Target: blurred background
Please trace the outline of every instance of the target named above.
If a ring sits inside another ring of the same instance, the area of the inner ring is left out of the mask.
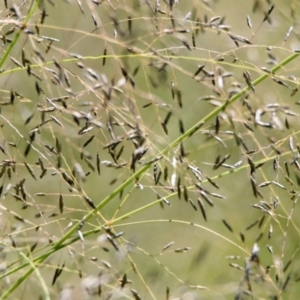
[[[298,185],[300,181],[298,165],[299,105],[298,93],[299,77],[299,57],[287,64],[274,75],[270,69],[300,49],[298,20],[300,9],[298,1],[205,1],[106,0],[66,1],[44,0],[25,26],[25,17],[33,7],[25,1],[5,1],[1,8],[1,58],[14,45],[1,69],[1,139],[0,144],[1,174],[1,264],[2,278],[0,288],[2,295],[24,272],[25,268],[5,277],[7,272],[25,263],[22,253],[30,259],[43,254],[73,226],[81,221],[80,232],[96,231],[84,237],[74,234],[77,241],[52,254],[39,268],[10,295],[10,299],[47,299],[47,294],[53,299],[125,299],[292,299],[300,292]],[[153,160],[157,160],[148,169],[85,222],[84,218],[91,210],[135,173]],[[205,124],[180,144],[172,142],[204,118]],[[210,114],[248,86],[249,90],[216,114]],[[250,83],[265,74],[267,78],[254,87]]]

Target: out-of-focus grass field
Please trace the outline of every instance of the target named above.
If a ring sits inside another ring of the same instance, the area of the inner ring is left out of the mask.
[[[169,1],[107,1],[69,1],[44,1],[27,24],[28,33],[20,28],[31,4],[18,1],[1,6],[1,58],[20,29],[21,34],[4,64],[0,75],[1,89],[0,141],[1,231],[1,267],[0,296],[30,267],[23,268],[5,277],[6,273],[44,253],[92,209],[83,198],[88,197],[97,205],[133,174],[132,157],[138,147],[149,147],[148,152],[134,165],[137,171],[181,135],[179,123],[187,130],[230,98],[230,93],[248,86],[242,74],[248,71],[253,81],[266,72],[262,68],[270,69],[300,48],[298,22],[300,9],[298,1],[195,1],[176,1],[170,17]],[[135,181],[79,228],[82,233],[98,227],[99,231],[69,245],[51,255],[10,295],[9,299],[181,299],[296,299],[300,291],[298,186],[300,178],[296,162],[298,156],[299,110],[297,89],[299,84],[299,57],[275,74],[267,73],[269,77],[221,112],[183,142],[184,158],[178,145],[170,150],[155,164],[161,176],[157,185],[153,178],[153,165]],[[213,207],[202,197],[194,183],[200,184],[213,203]],[[107,234],[125,232],[122,236],[114,239],[118,250],[107,240]],[[262,122],[273,124],[271,129],[255,123],[260,109]],[[250,175],[250,162],[265,164]],[[239,48],[229,35],[246,38],[247,44],[238,40]],[[35,135],[28,156],[24,153],[34,131]],[[73,178],[74,186],[70,187],[63,177],[63,173]],[[207,77],[203,71],[193,76],[200,65],[214,77]],[[219,161],[229,154],[228,159],[219,167],[214,169],[218,155]],[[172,113],[165,133],[162,125],[168,113]],[[191,167],[201,169],[200,180],[193,174]],[[165,196],[170,205],[163,202],[143,207],[156,201]],[[60,266],[63,271],[53,283],[54,274]],[[198,204],[200,197],[207,220],[205,220]],[[97,170],[97,154],[101,159],[100,176]],[[119,139],[116,147],[106,147],[109,143]],[[255,243],[260,249],[256,257],[253,253]],[[19,188],[23,178],[23,184],[26,200]],[[40,22],[43,9],[46,13],[44,24]],[[208,193],[216,193],[227,199],[216,198]],[[184,198],[184,186],[188,189],[187,202]],[[178,102],[178,90],[182,98],[182,108]],[[160,3],[159,9],[154,15],[155,3]],[[47,169],[46,175],[40,178],[43,167]],[[218,188],[206,181],[210,177]],[[119,166],[109,168],[108,161]],[[257,189],[261,195],[254,196],[253,190]],[[69,96],[63,101],[54,98]],[[268,17],[268,12],[274,3],[274,8]],[[253,27],[247,25],[247,15]],[[5,35],[13,27],[14,33]],[[178,198],[178,184],[182,194]],[[216,122],[221,125],[216,133]],[[83,145],[93,136],[88,146]],[[24,66],[17,66],[14,59]],[[251,187],[251,175],[255,186]],[[127,218],[115,220],[127,214]],[[172,85],[175,96],[172,100]]]

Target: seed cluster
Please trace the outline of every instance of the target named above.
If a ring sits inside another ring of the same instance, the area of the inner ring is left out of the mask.
[[[0,107],[0,213],[1,235],[0,262],[1,270],[0,297],[4,298],[32,295],[42,298],[75,299],[91,299],[96,296],[106,299],[190,299],[228,297],[236,299],[281,299],[299,293],[299,222],[297,216],[300,179],[299,109],[298,90],[300,74],[296,63],[300,50],[293,48],[298,42],[297,19],[299,14],[296,2],[275,4],[270,1],[255,0],[252,7],[234,0],[226,7],[222,1],[147,0],[143,1],[96,0],[55,2],[51,0],[14,3],[5,0],[1,16],[1,38],[0,76],[2,80]],[[42,288],[36,292],[36,275]],[[230,5],[235,5],[238,10],[231,10]]]

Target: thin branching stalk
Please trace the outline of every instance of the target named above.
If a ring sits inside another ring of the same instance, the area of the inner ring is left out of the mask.
[[[239,99],[251,89],[247,86],[232,97],[222,105],[214,110],[199,121],[178,138],[171,143],[163,150],[157,154],[157,157],[162,156],[166,154],[180,144],[184,140],[186,139],[201,126],[214,118],[222,111]],[[141,177],[151,166],[152,164],[150,163],[143,166],[97,205],[95,209],[86,214],[85,219],[86,222],[92,218],[95,214],[103,208],[111,201],[122,191],[129,185],[133,183],[136,179]],[[52,245],[50,250],[44,254],[32,260],[33,263],[37,264],[41,264],[51,255],[55,252],[78,240],[78,238],[73,238],[70,243],[66,241],[72,237],[80,225],[80,221],[78,221],[64,236]],[[25,280],[26,280],[35,269],[31,266],[24,274],[20,276],[18,280],[2,295],[0,299],[5,299],[10,296],[15,289]],[[298,57],[300,53],[294,53],[288,57],[270,70],[274,74],[282,68],[290,63]],[[148,208],[160,202],[162,200],[158,200],[137,209],[112,221],[114,223]],[[268,74],[264,74],[252,82],[252,86],[257,86],[270,76]],[[248,165],[245,165],[237,168],[236,172],[248,167]],[[14,272],[30,264],[28,263],[11,271]],[[271,157],[261,161],[261,162],[274,159]],[[230,175],[230,172],[225,172],[222,176]],[[283,153],[280,155],[284,156],[290,153],[290,152]],[[173,196],[172,193],[169,197]],[[6,274],[12,274],[10,272]]]
[[[40,1],[42,0],[33,0],[32,5],[21,27],[16,34],[13,40],[9,45],[7,49],[2,57],[0,61],[0,69],[2,68],[8,57],[14,48],[18,41],[22,33],[24,28],[26,28],[26,25],[32,17],[36,12],[36,11],[40,5]]]

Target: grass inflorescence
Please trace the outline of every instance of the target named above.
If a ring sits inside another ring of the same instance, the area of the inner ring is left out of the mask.
[[[1,14],[1,84],[0,192],[1,198],[0,299],[21,299],[31,297],[43,299],[163,299],[291,299],[300,292],[298,284],[300,271],[298,205],[300,174],[298,135],[300,131],[298,91],[300,74],[297,65],[300,50],[297,20],[300,11],[296,1],[277,3],[256,0],[243,5],[238,1],[137,1],[114,0],[66,1],[34,1],[5,1]]]

